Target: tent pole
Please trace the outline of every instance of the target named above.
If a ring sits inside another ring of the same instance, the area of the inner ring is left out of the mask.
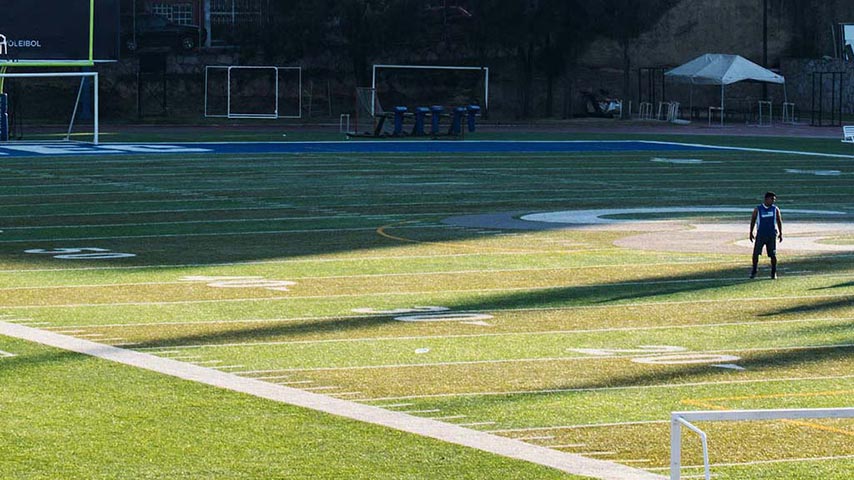
[[[724,111],[725,105],[724,101],[725,89],[723,82],[721,85],[721,113],[720,111],[721,118],[720,122],[722,127],[724,124]]]

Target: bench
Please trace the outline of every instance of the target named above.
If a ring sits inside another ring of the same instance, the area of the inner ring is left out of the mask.
[[[842,143],[854,143],[854,125],[843,126],[843,138]]]

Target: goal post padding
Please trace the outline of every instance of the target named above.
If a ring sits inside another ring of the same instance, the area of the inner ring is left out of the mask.
[[[8,95],[9,131],[9,140],[38,141],[80,141],[99,144],[99,77],[97,72],[18,72],[12,73],[0,72],[0,89]]]

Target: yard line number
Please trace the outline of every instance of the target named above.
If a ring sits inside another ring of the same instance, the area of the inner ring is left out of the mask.
[[[739,370],[744,369],[731,363],[742,359],[738,356],[719,354],[691,353],[685,347],[660,345],[647,346],[643,345],[630,349],[591,349],[583,348],[579,349],[573,348],[568,350],[575,352],[595,356],[625,356],[644,355],[630,359],[635,363],[653,365],[679,365],[710,364],[714,367],[729,368]]]
[[[260,276],[186,276],[181,278],[181,281],[192,282],[205,282],[209,287],[220,288],[262,288],[267,290],[282,291],[289,291],[290,287],[298,283],[291,281],[266,279]]]
[[[351,310],[356,313],[383,315],[395,315],[394,319],[398,321],[407,322],[431,322],[454,321],[482,326],[492,326],[484,321],[494,318],[492,315],[474,312],[458,313],[453,313],[450,308],[439,306],[417,306],[410,308],[404,308],[385,310],[378,310],[371,308],[359,308]]]

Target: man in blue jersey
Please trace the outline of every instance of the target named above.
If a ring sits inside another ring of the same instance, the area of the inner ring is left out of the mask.
[[[752,261],[752,270],[749,278],[756,278],[759,257],[764,247],[771,262],[771,279],[777,279],[777,265],[776,248],[777,238],[781,242],[783,241],[782,228],[782,220],[780,210],[775,204],[776,194],[772,192],[767,192],[764,197],[764,203],[754,208],[751,220],[749,238],[752,243],[755,239]],[[754,227],[756,227],[756,235],[754,238]]]

